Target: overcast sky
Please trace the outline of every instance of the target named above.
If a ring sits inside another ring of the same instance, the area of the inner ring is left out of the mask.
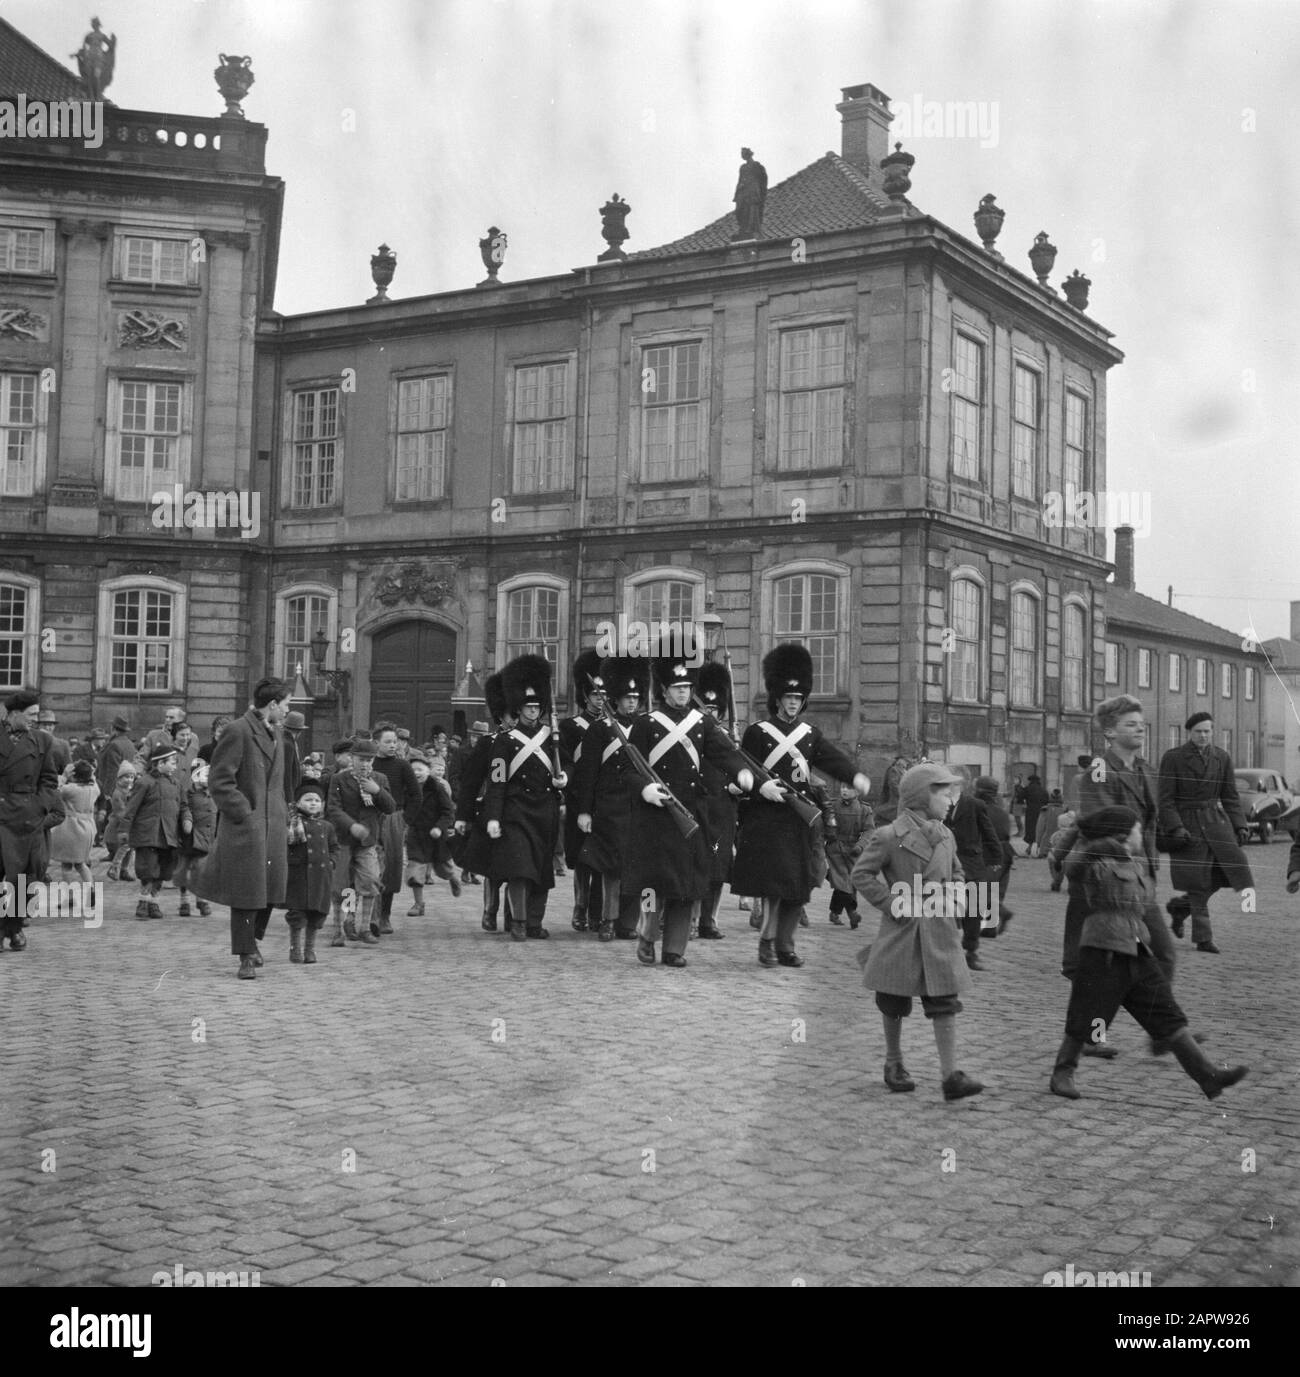
[[[373,292],[367,259],[382,240],[398,252],[394,298],[469,287],[483,275],[476,242],[493,223],[510,235],[503,281],[567,272],[604,250],[597,209],[615,190],[631,203],[629,251],[669,241],[730,210],[740,144],[751,144],[774,184],[840,144],[839,88],[870,80],[901,106],[921,101],[982,101],[997,138],[910,137],[914,204],[972,238],[976,202],[991,190],[1007,213],[998,248],[1019,268],[1037,230],[1059,247],[1054,283],[1078,266],[1093,282],[1090,311],[1128,356],[1109,381],[1109,489],[1151,495],[1151,530],[1135,550],[1138,588],[1221,626],[1287,635],[1289,599],[1300,599],[1300,268],[1300,180],[1293,146],[1300,118],[1300,3],[1031,0],[356,0],[108,0],[98,14],[118,40],[117,71],[107,95],[122,107],[217,116],[223,107],[211,75],[220,53],[251,55],[256,81],[243,108],[269,129],[268,169],[288,184],[276,308],[287,313],[360,303]],[[7,19],[71,68],[92,8],[64,0],[2,0]]]

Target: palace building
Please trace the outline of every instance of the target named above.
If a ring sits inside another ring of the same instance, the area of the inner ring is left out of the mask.
[[[626,202],[602,206],[606,252],[562,275],[511,283],[495,225],[482,243],[487,275],[477,286],[415,299],[388,299],[395,258],[384,245],[371,261],[378,290],[368,303],[285,317],[272,310],[283,185],[264,168],[265,128],[231,112],[210,119],[107,109],[103,147],[0,139],[0,366],[6,465],[0,487],[0,678],[40,683],[65,723],[123,712],[147,726],[178,700],[202,728],[214,713],[238,711],[263,673],[302,674],[316,745],[380,716],[397,717],[417,736],[475,715],[480,677],[526,649],[551,657],[563,707],[573,655],[617,619],[694,625],[732,665],[742,720],[763,710],[760,658],[781,640],[807,644],[817,666],[810,715],[878,776],[893,755],[924,752],[1004,777],[1029,762],[1054,782],[1092,745],[1091,710],[1106,693],[1106,534],[1099,524],[1051,518],[1053,494],[1106,490],[1106,375],[1123,357],[1087,310],[1087,279],[1049,285],[1055,251],[1044,236],[1016,248],[1027,273],[997,251],[1002,212],[989,196],[975,210],[975,237],[930,218],[910,201],[911,155],[890,151],[889,98],[863,84],[808,115],[812,130],[839,114],[840,147],[769,187],[756,236],[740,241],[734,212],[669,244],[624,255]],[[0,89],[75,99],[78,80],[7,27]],[[190,526],[161,512],[155,493],[228,495],[231,522]]]

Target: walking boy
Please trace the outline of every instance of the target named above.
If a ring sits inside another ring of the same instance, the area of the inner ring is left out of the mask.
[[[359,740],[353,744],[351,768],[336,772],[329,782],[326,810],[327,816],[335,828],[339,842],[347,848],[346,859],[340,854],[340,868],[345,872],[355,907],[355,919],[350,912],[343,926],[346,939],[369,946],[378,945],[378,938],[370,929],[376,916],[381,892],[380,847],[382,820],[394,814],[396,806],[392,797],[375,776],[374,765],[376,749],[372,741]]]
[[[296,964],[317,964],[315,942],[317,933],[323,925],[331,903],[333,876],[339,843],[335,827],[324,818],[324,789],[318,781],[306,780],[299,785],[289,822],[288,871],[286,890],[286,920],[290,929],[290,962]]]
[[[191,815],[175,778],[177,753],[176,746],[157,742],[150,751],[148,769],[128,798],[123,811],[123,824],[128,830],[128,838],[136,853],[136,874],[142,886],[135,914],[136,919],[160,919],[164,916],[156,900],[163,882],[172,878],[178,858],[177,851],[181,837],[192,830]]]

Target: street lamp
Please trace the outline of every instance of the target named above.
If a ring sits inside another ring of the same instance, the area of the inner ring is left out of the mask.
[[[708,604],[707,609],[699,619],[699,624],[704,636],[706,657],[711,661],[726,658],[727,652],[725,637],[725,624],[721,616],[712,610],[712,605]],[[720,658],[718,654],[720,648],[722,653]]]
[[[324,662],[331,644],[326,635],[323,627],[318,627],[310,642],[311,655],[314,672],[327,680],[332,690],[337,694],[341,708],[346,711],[350,704],[351,673],[347,670],[337,668],[332,670],[325,668]]]

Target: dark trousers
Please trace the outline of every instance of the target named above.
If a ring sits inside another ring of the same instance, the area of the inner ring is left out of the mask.
[[[830,902],[830,914],[837,914],[844,913],[857,914],[857,902],[856,893],[852,891],[844,891],[834,888]]]
[[[7,879],[14,889],[16,895],[19,888],[32,882],[43,880],[48,866],[48,831],[40,829],[27,833],[17,833],[0,825],[0,878]],[[24,919],[17,912],[18,905],[16,898],[11,910],[4,915],[1,929],[5,938],[20,934]]]
[[[599,925],[603,907],[602,878],[599,872],[584,863],[576,863],[573,868],[573,886],[574,896],[573,921],[581,921],[593,929]]]
[[[314,931],[318,930],[324,925],[327,913],[297,908],[291,908],[286,911],[286,920],[289,927],[294,931],[305,927]]]
[[[232,954],[240,956],[253,956],[256,952],[256,943],[265,935],[272,911],[271,906],[259,909],[250,909],[230,908],[231,928]]]
[[[1169,983],[1157,961],[1142,947],[1137,955],[1086,947],[1080,950],[1066,1017],[1066,1036],[1081,1042],[1101,1042],[1099,1021],[1107,1030],[1121,1005],[1154,1040],[1169,1040],[1187,1025],[1187,1019],[1174,997]]]
[[[514,923],[525,921],[527,931],[536,932],[542,928],[549,891],[523,878],[506,882],[505,889],[510,909],[510,921]]]
[[[1082,928],[1087,915],[1087,903],[1080,883],[1072,881],[1067,885],[1068,897],[1064,929],[1062,973],[1067,979],[1073,979],[1078,969]],[[1175,972],[1175,943],[1166,917],[1154,903],[1144,912],[1144,921],[1150,935],[1150,951],[1168,983],[1172,986]]]
[[[804,906],[798,902],[769,897],[763,899],[763,919],[760,935],[761,940],[775,939],[776,951],[791,953],[795,952],[795,937]]]
[[[684,955],[690,936],[691,917],[695,901],[687,899],[663,900],[656,909],[641,912],[637,928],[638,936],[652,943],[657,942],[662,934],[664,955]]]

